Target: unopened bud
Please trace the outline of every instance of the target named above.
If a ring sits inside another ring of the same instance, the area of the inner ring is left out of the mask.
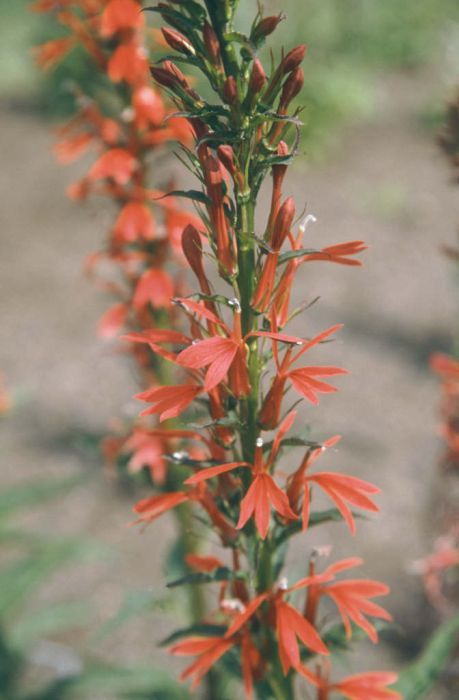
[[[201,239],[198,231],[193,225],[189,224],[183,231],[182,236],[182,250],[191,268],[198,278],[203,274],[202,259],[202,248]]]
[[[175,89],[178,84],[176,77],[168,71],[163,68],[156,66],[150,66],[150,72],[153,78],[160,86],[171,89]]]
[[[167,28],[162,28],[162,33],[166,42],[171,48],[187,55],[195,55],[195,50],[191,43],[184,36],[178,32],[174,30]]]
[[[280,188],[281,183],[287,169],[287,165],[277,163],[272,166],[272,170],[273,176],[276,182],[276,185]],[[289,150],[287,145],[284,141],[280,141],[277,148],[277,156],[289,156]]]
[[[301,64],[304,59],[306,51],[306,45],[299,45],[291,50],[283,59],[280,66],[281,70],[284,75],[293,71]]]
[[[281,206],[275,220],[274,229],[271,244],[274,250],[279,250],[289,233],[290,232],[295,214],[295,206],[293,198],[289,197]]]
[[[186,78],[182,72],[173,62],[169,61],[164,61],[163,68],[176,78],[177,82],[184,88],[189,88],[188,82]]]
[[[280,107],[286,109],[291,101],[299,94],[304,84],[304,71],[300,68],[296,68],[289,76],[284,84],[280,100]]]
[[[234,159],[234,152],[231,146],[227,145],[220,145],[217,150],[217,153],[220,161],[230,174],[234,174],[236,170]]]
[[[203,38],[206,49],[210,59],[213,65],[217,66],[221,64],[220,47],[219,41],[217,36],[215,32],[209,23],[205,22],[203,29]]]
[[[263,88],[267,81],[267,77],[262,64],[258,59],[254,59],[253,65],[251,74],[249,82],[249,92],[251,95],[255,95],[259,93]]]
[[[236,82],[233,76],[229,75],[224,84],[223,91],[224,96],[225,100],[228,104],[234,104],[237,98],[237,91]]]
[[[282,13],[277,16],[269,16],[262,19],[256,26],[253,31],[251,36],[252,40],[256,43],[261,40],[268,36],[276,29],[278,25],[285,17]]]

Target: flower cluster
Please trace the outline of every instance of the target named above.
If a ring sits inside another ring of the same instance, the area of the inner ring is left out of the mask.
[[[51,69],[74,49],[83,47],[91,59],[100,87],[93,98],[74,87],[78,112],[59,131],[54,153],[62,163],[67,164],[93,150],[95,159],[85,176],[69,188],[68,194],[79,202],[92,194],[107,198],[116,206],[116,212],[104,248],[88,257],[87,270],[103,290],[114,297],[115,301],[99,322],[99,333],[103,338],[114,339],[122,328],[134,332],[157,326],[166,327],[173,325],[177,312],[170,299],[185,292],[181,276],[177,271],[183,268],[184,261],[180,241],[182,229],[189,224],[199,225],[198,218],[182,207],[174,196],[166,196],[163,191],[152,187],[156,179],[155,167],[165,147],[172,142],[188,143],[191,137],[190,127],[183,118],[176,117],[161,90],[152,86],[147,56],[155,37],[147,30],[141,0],[39,0],[31,6],[34,11],[50,14],[64,29],[66,35],[45,43],[36,50],[37,62],[45,69]],[[107,437],[103,443],[104,452],[112,463],[125,454],[130,456],[129,469],[136,472],[146,467],[156,483],[161,484],[165,477],[164,451],[172,444],[164,445],[164,435],[147,433],[141,425],[118,437]],[[161,363],[147,348],[131,344],[124,346],[134,358],[142,388],[163,380]]]
[[[178,447],[167,455],[167,461],[181,466],[185,475],[181,487],[142,499],[135,507],[136,523],[147,525],[166,512],[190,504],[220,542],[225,557],[188,556],[189,575],[170,584],[211,584],[219,586],[218,604],[197,627],[175,633],[171,654],[196,657],[182,674],[196,685],[215,665],[235,671],[243,680],[247,697],[294,699],[296,677],[303,676],[316,690],[318,700],[340,693],[351,700],[381,700],[401,697],[388,687],[396,680],[392,673],[363,673],[334,682],[329,658],[337,643],[345,644],[357,627],[375,643],[378,637],[373,619],[390,620],[388,612],[372,599],[388,594],[387,586],[371,579],[340,577],[363,562],[357,558],[343,559],[323,568],[312,545],[307,576],[293,582],[284,578],[288,540],[302,531],[312,540],[312,528],[324,521],[343,520],[355,532],[355,510],[376,511],[377,487],[354,476],[315,468],[320,455],[337,444],[339,435],[321,443],[291,432],[298,417],[295,407],[302,400],[314,405],[337,389],[332,380],[347,372],[313,359],[323,344],[331,342],[342,326],[336,325],[318,333],[290,334],[284,330],[291,319],[308,308],[308,304],[292,309],[292,288],[297,273],[306,263],[323,262],[354,266],[361,264],[356,257],[365,247],[361,240],[308,249],[302,241],[313,218],[310,214],[299,224],[294,200],[283,195],[286,171],[295,154],[300,123],[292,104],[303,86],[304,45],[291,49],[268,72],[259,57],[262,46],[283,17],[257,15],[247,36],[235,30],[233,22],[238,0],[170,1],[151,8],[167,25],[161,33],[173,52],[150,69],[157,84],[167,90],[194,133],[194,146],[184,149],[190,169],[202,187],[184,193],[199,209],[202,225],[188,224],[183,230],[181,242],[184,256],[196,278],[199,290],[188,296],[178,295],[172,300],[189,325],[168,330],[153,324],[147,329],[124,336],[135,346],[148,349],[161,361],[169,364],[178,383],[152,386],[137,397],[148,405],[142,415],[158,415],[161,422],[179,417],[193,421],[192,430],[171,430]],[[199,72],[215,97],[206,100],[177,64]],[[269,205],[255,217],[261,186],[268,176],[272,182]],[[323,615],[324,600],[333,603],[341,621],[333,628]],[[281,465],[281,456],[291,447],[303,448],[304,455]],[[331,510],[316,510],[318,490],[331,502]]]

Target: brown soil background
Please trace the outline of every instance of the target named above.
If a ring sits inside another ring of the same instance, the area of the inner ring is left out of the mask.
[[[387,79],[380,87],[380,106],[371,119],[347,130],[331,158],[318,166],[296,165],[284,190],[319,218],[308,231],[306,244],[314,246],[362,238],[369,244],[362,270],[318,263],[305,267],[295,293],[298,302],[321,295],[320,303],[292,324],[292,332],[310,335],[338,321],[346,324],[337,341],[320,350],[320,360],[349,368],[351,375],[339,381],[340,392],[303,411],[314,436],[345,435],[338,452],[326,456],[323,465],[372,480],[383,489],[380,516],[360,525],[354,540],[340,524],[314,531],[295,546],[291,567],[301,569],[313,545],[334,542],[334,555],[363,555],[366,575],[388,581],[393,591],[388,603],[407,643],[417,642],[436,620],[426,605],[419,580],[407,572],[407,563],[429,552],[445,512],[445,494],[457,491],[457,480],[443,477],[436,466],[441,447],[437,439],[439,384],[428,368],[429,353],[449,348],[457,314],[457,292],[451,264],[440,254],[441,243],[454,243],[459,206],[448,168],[430,133],[419,126],[417,117],[423,105],[424,77],[408,74]],[[115,554],[59,572],[43,588],[40,601],[86,600],[93,612],[89,629],[59,638],[62,643],[79,647],[87,635],[116,613],[128,590],[161,589],[164,579],[161,562],[173,531],[167,517],[141,535],[126,526],[136,496],[107,479],[96,458],[74,446],[77,432],[102,433],[113,417],[135,413],[135,375],[128,363],[96,338],[94,326],[108,303],[82,275],[82,259],[102,243],[111,215],[99,202],[81,208],[64,198],[65,185],[75,179],[78,169],[59,169],[49,152],[53,139],[49,126],[32,115],[3,107],[0,112],[3,166],[0,175],[2,197],[0,279],[1,356],[0,367],[17,398],[16,407],[1,425],[3,464],[0,486],[77,473],[86,474],[87,483],[67,496],[23,516],[23,524],[52,534],[79,534],[111,546]],[[135,618],[112,636],[95,644],[92,653],[105,660],[175,666],[154,644],[174,627],[175,621],[165,614],[153,613]],[[349,659],[353,669],[402,667],[406,660],[392,645],[363,646]],[[440,700],[458,696],[439,689],[430,698]]]

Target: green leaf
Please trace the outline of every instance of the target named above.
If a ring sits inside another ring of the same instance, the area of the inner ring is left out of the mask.
[[[190,584],[202,584],[232,580],[245,578],[244,574],[240,572],[235,573],[230,569],[226,567],[220,567],[211,573],[197,572],[190,573],[174,581],[168,583],[166,587],[170,588]]]
[[[302,248],[304,249],[292,250],[288,251],[280,255],[278,260],[278,264],[280,265],[293,259],[309,255],[315,254],[321,252],[314,249],[310,249]]]
[[[51,479],[31,484],[13,486],[0,492],[0,518],[6,517],[9,514],[22,508],[31,507],[62,494],[83,483],[81,476],[64,479]]]
[[[164,5],[161,7],[150,6],[143,8],[143,11],[159,13],[163,19],[169,23],[173,27],[184,33],[187,38],[190,38],[190,32],[193,37],[193,31],[200,28],[201,24],[200,20],[192,18],[187,18],[179,12],[174,10],[171,8]],[[189,0],[187,0],[188,5]]]
[[[454,650],[459,641],[459,614],[449,621],[441,625],[431,638],[418,660],[401,673],[395,689],[402,693],[405,700],[419,700],[432,689],[449,661]]]
[[[210,199],[202,191],[196,190],[175,190],[165,194],[161,197],[157,198],[159,200],[168,197],[175,196],[189,199],[195,202],[198,202],[207,205],[211,205],[212,203]]]
[[[223,636],[228,628],[222,625],[214,625],[202,623],[198,623],[188,627],[177,630],[160,642],[158,646],[168,646],[183,638],[191,636],[202,636],[206,637],[219,636]]]
[[[337,509],[333,508],[323,511],[319,511],[311,513],[309,521],[309,528],[326,522],[338,522],[344,520],[341,514]],[[289,538],[302,530],[302,524],[301,520],[293,522],[288,526],[282,528],[275,539],[275,545],[276,547],[280,545]],[[353,512],[353,518],[363,517]]]

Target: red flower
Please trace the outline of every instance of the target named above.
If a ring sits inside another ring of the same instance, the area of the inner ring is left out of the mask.
[[[347,677],[340,682],[328,686],[327,691],[337,691],[341,693],[350,700],[402,700],[402,696],[396,691],[386,688],[397,681],[397,674],[386,672],[368,672]],[[323,699],[326,700],[327,696]]]
[[[365,615],[379,618],[389,621],[393,618],[386,610],[369,599],[374,597],[386,595],[390,592],[389,586],[370,579],[351,579],[335,582],[336,574],[362,564],[362,560],[358,558],[352,558],[339,561],[329,567],[321,574],[317,578],[313,575],[293,585],[292,590],[298,590],[308,585],[308,597],[306,609],[306,616],[310,622],[314,623],[318,605],[321,598],[325,595],[329,596],[337,607],[343,621],[347,637],[350,638],[352,633],[351,621],[367,633],[370,638],[375,644],[378,640],[377,631],[371,623],[366,619]]]
[[[270,247],[272,252],[269,252],[252,299],[252,306],[261,312],[266,310],[271,302],[275,281],[280,251],[285,240],[290,232],[295,212],[295,208],[293,198],[289,197],[280,208],[273,227],[273,232],[270,241]]]
[[[308,527],[310,508],[310,483],[314,483],[322,489],[335,504],[346,522],[351,532],[355,535],[355,522],[351,511],[347,504],[375,512],[379,511],[378,507],[367,495],[379,493],[380,489],[368,482],[355,477],[333,472],[320,472],[316,474],[306,474],[307,470],[326,448],[330,448],[340,440],[340,435],[326,440],[322,447],[307,453],[300,467],[292,476],[289,481],[288,493],[291,505],[294,509],[298,510],[298,503],[302,493],[303,499],[302,516],[304,530]]]
[[[118,217],[114,227],[114,235],[118,242],[125,243],[129,243],[135,241],[139,238],[150,239],[154,238],[155,233],[154,220],[151,212],[145,204],[135,201],[130,201],[122,209]]]
[[[67,164],[77,159],[87,151],[93,140],[93,136],[86,132],[70,137],[68,137],[59,142],[52,148],[58,160],[62,163]]]
[[[165,493],[142,499],[134,506],[133,510],[139,517],[133,524],[142,522],[148,524],[169,510],[189,500],[189,495],[184,492],[178,492]]]
[[[190,369],[200,369],[208,367],[204,383],[204,391],[209,392],[225,380],[229,373],[229,384],[237,397],[247,395],[250,391],[246,359],[247,351],[241,331],[241,317],[239,305],[236,307],[234,318],[234,330],[231,332],[226,325],[212,312],[185,299],[180,299],[182,303],[222,328],[227,333],[227,337],[218,335],[195,343],[180,353],[177,358],[178,363]]]
[[[107,179],[113,179],[117,184],[124,185],[129,181],[137,166],[137,162],[135,158],[129,151],[119,148],[115,148],[104,153],[92,166],[88,174],[88,178],[92,180]]]
[[[277,369],[276,375],[272,385],[264,401],[260,415],[260,423],[267,429],[273,429],[278,423],[286,382],[290,380],[294,389],[301,395],[315,405],[319,403],[318,394],[336,392],[336,388],[328,383],[318,380],[317,377],[325,377],[348,373],[347,370],[331,366],[309,366],[291,370],[292,365],[309,349],[325,340],[331,335],[343,327],[338,324],[324,331],[308,341],[298,338],[290,338],[291,343],[281,362],[275,341],[273,344],[273,353]],[[275,340],[288,337],[277,333],[266,333],[260,332],[254,335],[270,337]],[[295,343],[303,346],[296,354],[292,356]]]
[[[101,337],[109,339],[113,338],[117,336],[126,319],[129,310],[127,305],[123,303],[120,303],[113,306],[104,313],[98,324],[98,333]]]
[[[186,554],[185,559],[187,565],[196,570],[202,572],[211,572],[218,568],[225,566],[218,558],[210,556],[203,556],[192,554]]]
[[[198,659],[186,669],[181,675],[181,681],[193,675],[195,676],[192,684],[192,688],[196,687],[211,668],[223,655],[238,642],[234,639],[227,639],[219,637],[192,637],[185,641],[175,645],[170,649],[170,653],[174,655],[189,655],[198,656]]]
[[[153,406],[143,411],[140,415],[160,414],[160,422],[175,417],[185,410],[202,390],[201,387],[191,384],[183,384],[172,386],[162,386],[147,390],[137,395],[136,398],[149,403],[153,403]]]
[[[144,23],[144,17],[139,3],[134,0],[110,0],[103,13],[101,19],[101,35],[104,37],[109,37],[122,30],[140,28]]]
[[[308,254],[302,257],[297,257],[289,261],[276,289],[274,303],[277,324],[282,327],[286,324],[288,317],[290,296],[294,278],[298,268],[303,263],[316,260],[328,261],[348,265],[353,265],[358,266],[362,264],[359,260],[349,260],[348,256],[357,254],[367,248],[362,241],[352,241],[346,243],[330,246],[316,252]],[[312,215],[308,215],[300,227],[296,239],[291,236],[289,237],[293,251],[300,251],[303,247],[302,239],[307,227],[310,222],[315,222],[316,218]]]
[[[109,78],[114,82],[124,81],[131,84],[135,84],[144,79],[148,70],[148,62],[146,53],[143,47],[132,40],[130,43],[122,44],[114,51],[109,60],[107,70]]]
[[[329,651],[312,625],[292,606],[288,603],[284,601],[282,595],[279,595],[275,605],[276,613],[276,626],[279,649],[279,655],[284,674],[286,675],[290,668],[298,669],[301,664],[300,650],[298,644],[298,639],[301,640],[306,647],[317,654],[328,655]]]
[[[164,270],[157,268],[148,268],[140,278],[137,284],[132,301],[133,307],[137,310],[141,310],[149,304],[154,308],[169,307],[174,293],[174,287],[172,278]]]
[[[164,441],[156,435],[145,430],[136,429],[125,443],[123,447],[123,451],[132,453],[131,457],[128,463],[128,467],[131,472],[137,472],[146,466],[149,469],[153,480],[156,484],[163,484],[165,479],[166,471],[166,464],[164,456],[165,448]]]
[[[165,116],[165,109],[163,101],[159,94],[148,85],[142,85],[133,91],[132,102],[135,112],[135,116],[136,124],[139,129],[147,129],[150,125],[157,127],[161,125]]]
[[[283,437],[292,424],[295,414],[289,414],[280,427],[273,444],[268,460],[264,464],[262,444],[257,445],[255,456],[255,461],[253,466],[245,462],[233,462],[201,470],[185,481],[186,484],[197,484],[214,477],[242,467],[252,469],[253,480],[247,492],[241,502],[240,513],[237,529],[241,529],[253,515],[261,538],[265,539],[268,531],[271,507],[283,518],[291,520],[297,517],[290,508],[286,494],[280,488],[268,472],[275,460]]]
[[[193,688],[197,686],[203,677],[211,668],[226,652],[237,644],[241,645],[241,660],[246,698],[253,698],[253,675],[262,662],[262,657],[252,641],[248,629],[244,629],[247,622],[255,613],[263,601],[268,597],[265,593],[253,599],[242,611],[235,616],[233,622],[223,637],[194,637],[174,645],[169,652],[174,655],[189,655],[198,656],[197,660],[183,672],[181,679],[195,675],[192,685]]]
[[[68,54],[75,44],[75,39],[72,37],[64,37],[57,39],[48,41],[35,49],[37,63],[42,68],[46,70],[51,68]]]

